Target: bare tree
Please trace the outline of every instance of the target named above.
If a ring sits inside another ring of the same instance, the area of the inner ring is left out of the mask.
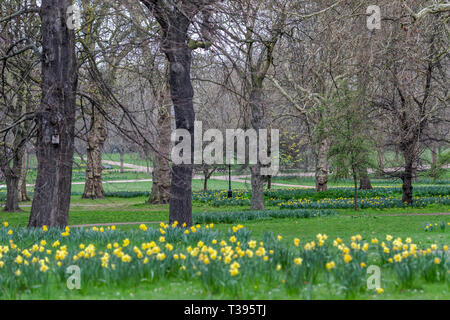
[[[0,169],[5,176],[7,187],[7,197],[4,210],[11,212],[20,211],[19,201],[27,200],[26,185],[25,148],[33,133],[33,128],[31,124],[36,96],[38,77],[36,76],[37,58],[38,53],[35,44],[39,39],[39,22],[31,11],[35,6],[34,0],[21,3],[13,1],[9,3],[0,3],[2,14],[14,13],[2,19],[3,23],[0,27],[0,66],[1,70],[0,103],[0,119],[2,126],[0,130]],[[28,8],[31,14],[26,14],[23,8]]]
[[[194,92],[191,81],[191,50],[199,47],[198,43],[188,42],[188,31],[196,16],[204,11],[216,1],[212,0],[186,0],[175,4],[170,1],[160,0],[140,0],[148,9],[151,15],[155,17],[161,28],[161,48],[169,62],[169,82],[175,113],[176,129],[188,130],[191,137],[191,155],[192,161],[188,164],[173,164],[172,169],[170,209],[170,222],[178,221],[181,225],[185,224],[188,226],[192,225],[192,186],[194,143],[194,130],[195,114],[193,106],[193,100]],[[209,21],[204,21],[205,26]]]
[[[446,107],[448,96],[448,74],[441,72],[448,64],[448,57],[445,53],[448,49],[448,31],[438,16],[431,15],[422,19],[420,23],[413,23],[402,6],[395,2],[385,6],[392,17],[389,24],[385,21],[385,28],[390,33],[377,36],[376,41],[377,52],[373,70],[373,77],[376,81],[372,95],[373,105],[378,111],[378,117],[384,120],[384,130],[389,137],[389,144],[400,151],[403,157],[403,166],[393,172],[385,172],[391,176],[401,178],[403,182],[403,201],[411,205],[413,201],[413,187],[412,183],[418,169],[419,160],[424,148],[425,133],[434,115]]]

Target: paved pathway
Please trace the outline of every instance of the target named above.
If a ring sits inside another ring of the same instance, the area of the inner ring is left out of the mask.
[[[143,173],[153,172],[153,168],[148,168],[145,166],[136,165],[127,163],[123,163],[124,167],[131,169],[134,171],[139,172],[145,172]],[[103,163],[106,164],[120,167],[121,165],[121,163],[119,162],[107,160],[102,160]]]
[[[103,181],[103,183],[108,184],[133,183],[153,182],[152,179],[137,179],[133,180],[125,180]],[[252,175],[234,175],[230,177],[232,182],[247,184],[251,183],[250,179]],[[130,168],[126,171],[131,170],[135,172],[148,173],[147,167],[143,166],[126,163],[125,162],[123,167]],[[280,177],[285,176],[292,176],[305,177],[314,176],[314,173],[293,173],[291,174],[282,174],[276,175]],[[307,186],[286,184],[272,183],[273,186],[287,187],[296,188],[314,188],[311,186]],[[228,181],[229,178],[227,174],[223,176],[212,176],[210,180]],[[120,166],[120,162],[111,161],[107,160],[103,160],[103,163],[116,166]],[[201,175],[194,175],[193,178],[195,180],[203,180],[205,176]],[[72,185],[84,185],[86,182],[73,182]],[[34,187],[34,184],[27,184],[27,187]],[[6,185],[0,185],[0,189],[6,188]],[[149,168],[150,172],[153,172],[153,168]]]
[[[139,172],[144,173],[153,172],[153,168],[148,168],[145,166],[136,165],[127,163],[124,163],[124,167],[128,168],[127,171],[131,170],[135,172]],[[231,181],[237,183],[250,184],[251,175],[231,175]],[[138,179],[134,180],[123,180],[107,181],[103,181],[103,183],[108,184],[132,183],[147,182],[152,182],[152,179]],[[279,177],[296,176],[299,177],[314,177],[316,173],[310,172],[306,172],[304,173],[281,173],[276,176]],[[314,186],[310,186],[293,184],[288,184],[272,183],[273,186],[293,188],[314,188]],[[227,174],[223,176],[211,176],[210,180],[228,181],[229,178]],[[114,161],[106,160],[102,160],[103,163],[116,166],[120,166],[122,163]],[[194,175],[193,180],[202,180],[204,177],[201,175]],[[72,185],[84,185],[86,182],[73,182]],[[27,184],[27,187],[34,187],[34,184]],[[0,185],[0,189],[6,188],[6,185]],[[426,166],[421,168],[424,169],[428,167]],[[397,169],[391,169],[394,171]]]

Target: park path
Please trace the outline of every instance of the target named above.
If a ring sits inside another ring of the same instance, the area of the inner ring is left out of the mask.
[[[146,173],[153,172],[153,168],[149,167],[132,164],[128,163],[123,163],[124,167],[136,172]],[[250,178],[251,180],[251,175],[231,175],[231,181],[236,183],[249,184],[251,183]],[[152,179],[138,179],[134,180],[123,180],[107,181],[103,181],[103,183],[108,184],[132,183],[147,182],[152,182]],[[314,177],[316,173],[310,172],[306,172],[304,173],[281,173],[276,176],[279,177],[294,176],[301,177]],[[310,186],[293,184],[288,184],[272,183],[273,186],[285,187],[290,188],[314,188],[314,186]],[[209,179],[211,180],[228,181],[229,177],[226,175],[222,176],[213,176]],[[116,166],[120,166],[122,164],[119,162],[107,160],[101,160],[105,164]],[[202,180],[204,177],[201,175],[194,175],[193,178],[195,180]],[[86,182],[73,182],[72,185],[84,185]],[[34,184],[27,184],[27,187],[34,187]],[[0,189],[6,188],[6,185],[0,185]],[[426,166],[420,168],[425,169],[428,167]],[[390,170],[394,171],[397,169],[392,169]]]
[[[137,172],[146,173],[152,173],[153,172],[153,168],[145,166],[136,165],[127,163],[124,163],[123,166]],[[121,165],[121,163],[119,162],[107,160],[102,160],[103,163],[106,164],[120,167]]]
[[[127,163],[123,163],[124,167],[136,172],[144,173],[153,172],[153,168],[148,168],[145,166],[136,165]],[[132,180],[123,180],[103,181],[103,183],[108,184],[133,183],[152,182],[152,179],[136,179]],[[249,175],[231,175],[231,181],[236,183],[249,184],[251,176]],[[310,177],[316,175],[313,173],[293,173],[291,174],[288,173],[276,175],[279,177],[287,176]],[[294,188],[313,188],[312,186],[308,186],[287,184],[272,183],[273,186],[287,187]],[[228,181],[229,177],[226,175],[222,176],[213,176],[209,179],[211,180]],[[105,164],[116,166],[120,166],[122,164],[119,162],[107,160],[101,160]],[[205,178],[201,175],[194,175],[193,178],[195,180],[202,180]],[[73,182],[72,185],[84,185],[86,182]],[[34,184],[27,184],[27,187],[34,187]],[[6,188],[6,185],[0,185],[0,189]]]

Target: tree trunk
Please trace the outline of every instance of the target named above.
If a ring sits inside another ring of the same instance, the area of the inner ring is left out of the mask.
[[[413,164],[414,160],[410,159],[405,155],[405,171],[403,174],[402,178],[403,184],[402,189],[403,193],[402,200],[403,202],[409,204],[407,205],[412,205],[413,201],[413,188],[412,184],[413,178]]]
[[[91,118],[91,131],[88,137],[87,150],[86,182],[82,198],[87,199],[104,199],[104,190],[102,184],[102,173],[103,169],[102,160],[102,155],[103,147],[107,137],[107,132],[104,125],[105,119],[95,107],[93,107]]]
[[[367,169],[363,170],[362,170],[360,174],[360,189],[363,190],[369,190],[373,189]]]
[[[267,176],[268,191],[269,190],[271,190],[272,182],[272,176],[271,175]]]
[[[7,195],[4,210],[6,212],[20,212],[21,210],[19,207],[19,190],[18,188],[19,178],[16,174],[11,171],[11,172],[5,174],[5,176],[7,187]]]
[[[31,201],[30,200],[29,196],[28,198],[26,182],[27,174],[27,168],[28,156],[26,152],[24,152],[22,157],[21,170],[20,177],[18,185],[18,190],[19,196],[18,194],[19,202]]]
[[[250,143],[259,143],[259,139],[261,138],[259,134],[259,130],[263,128],[263,111],[262,80],[254,84],[254,87],[250,94],[250,98],[249,102],[252,118],[251,116],[251,120],[252,128],[257,132],[258,141],[250,141]],[[251,175],[252,194],[251,209],[254,210],[265,210],[264,195],[264,176],[261,175],[261,164],[258,158],[257,163],[258,164],[250,165]],[[257,149],[259,150],[259,144]]]
[[[148,203],[153,204],[167,204],[170,200],[170,187],[171,183],[170,174],[170,165],[169,161],[170,155],[171,120],[170,115],[170,108],[172,104],[170,96],[170,91],[169,84],[166,82],[163,89],[162,89],[158,98],[157,142],[153,168],[153,181],[151,194]]]
[[[172,164],[172,170],[169,219],[170,223],[177,221],[181,225],[192,226],[192,184],[193,172],[195,116],[195,112],[193,106],[193,100],[194,92],[191,81],[191,52],[188,46],[186,38],[187,31],[190,23],[189,19],[183,15],[177,15],[177,17],[172,19],[164,37],[163,49],[169,61],[171,95],[175,112],[176,130],[187,130],[191,138],[191,159],[190,164]]]
[[[264,176],[261,175],[261,166],[258,164],[254,165],[250,165],[251,175],[252,195],[251,208],[253,210],[265,210],[264,197]]]
[[[354,170],[353,168],[354,187],[354,210],[357,211],[358,211],[358,179],[355,168]]]
[[[124,173],[124,152],[122,148],[120,151],[120,173]]]
[[[64,228],[68,223],[70,203],[74,146],[75,109],[77,82],[77,68],[75,50],[75,40],[74,31],[69,29],[66,24],[67,10],[72,4],[72,0],[42,0],[41,9],[42,51],[42,93],[41,104],[35,118],[37,131],[36,150],[38,169],[35,191],[28,228],[39,228],[44,226]]]
[[[208,191],[208,184],[209,176],[208,178],[206,174],[205,176],[203,190],[204,193],[207,193]]]
[[[328,159],[328,155],[330,147],[330,143],[326,140],[328,139],[324,139],[319,142],[316,163],[316,191],[319,192],[323,191],[327,191],[328,176],[329,164]]]
[[[17,212],[21,211],[19,207],[19,182],[22,175],[22,171],[25,158],[24,157],[25,149],[24,142],[26,138],[25,132],[22,126],[18,126],[13,131],[14,139],[12,148],[2,158],[2,170],[5,177],[7,188],[7,196],[4,211],[7,212]]]

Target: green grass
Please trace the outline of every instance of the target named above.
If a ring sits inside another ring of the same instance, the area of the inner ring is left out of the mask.
[[[437,214],[450,212],[450,205],[432,205],[424,208],[366,209],[356,212],[350,209],[339,209],[339,216],[319,217],[308,219],[277,219],[248,221],[243,223],[257,240],[262,240],[264,232],[271,231],[275,234],[282,234],[285,241],[291,241],[297,237],[302,239],[302,243],[313,240],[318,233],[329,235],[330,239],[338,237],[346,239],[358,233],[365,239],[376,237],[382,239],[387,234],[404,238],[411,237],[416,244],[429,245],[433,243],[450,244],[450,235],[448,231],[424,232],[423,225],[427,223],[450,222],[450,217]],[[237,299],[302,299],[305,295],[288,296],[281,284],[270,288],[249,286],[246,291],[237,297],[227,293],[213,294],[204,289],[200,281],[196,279],[186,280],[175,279],[167,282],[148,283],[144,282],[130,287],[126,282],[121,285],[89,286],[83,291],[70,291],[60,284],[54,284],[47,293],[38,289],[24,292],[16,298],[23,299]],[[147,197],[118,198],[112,197],[101,200],[84,200],[78,195],[73,195],[69,221],[69,225],[118,223],[125,222],[150,222],[169,221],[169,205],[151,205],[145,204]],[[385,294],[377,295],[372,293],[360,294],[355,298],[362,299],[450,299],[449,287],[445,284],[419,283],[415,289],[398,290],[393,282],[383,283],[386,290]],[[151,191],[151,182],[139,183],[104,184],[105,192],[129,191]],[[24,207],[22,213],[11,214],[0,212],[0,222],[8,221],[12,227],[26,227],[29,217],[30,207]],[[223,206],[218,208],[195,202],[193,206],[193,213],[245,211],[249,210],[249,206]],[[344,299],[343,295],[332,294],[325,286],[319,285],[314,288],[312,298],[317,299]],[[228,182],[211,180],[208,187],[212,190],[224,190],[228,188]],[[109,180],[132,179],[134,173],[127,172],[123,174],[112,173]],[[123,225],[116,227],[122,231],[138,231],[138,225]],[[220,223],[214,228],[225,233],[231,228],[232,224]],[[203,190],[203,180],[193,180],[193,190]],[[250,184],[233,183],[233,189],[250,189]],[[84,185],[75,185],[72,192],[83,193]],[[300,178],[298,185],[314,179]],[[383,185],[387,181],[375,181],[373,185]],[[277,210],[278,206],[267,206],[267,210]],[[295,184],[292,179],[286,179],[287,184]],[[159,224],[149,225],[149,227],[159,229]],[[427,213],[431,215],[410,215]],[[142,176],[136,173],[135,177]]]
[[[302,298],[299,296],[287,296],[283,287],[281,284],[269,288],[257,286],[249,286],[244,294],[238,297],[230,294],[213,294],[205,289],[199,280],[193,279],[189,281],[185,281],[174,279],[164,283],[142,283],[138,285],[130,287],[125,284],[121,286],[96,287],[91,286],[83,291],[69,290],[61,285],[55,286],[47,294],[42,292],[24,293],[17,297],[17,299],[30,300],[134,300],[233,300],[237,299],[248,300],[297,300]],[[378,295],[374,293],[356,296],[357,300],[447,300],[450,298],[450,291],[445,285],[439,284],[435,284],[423,283],[419,289],[406,289],[399,292],[392,288],[388,288],[383,295]],[[323,285],[314,288],[312,298],[324,300],[338,300],[345,299],[344,295],[337,295],[331,292]]]
[[[267,221],[250,221],[245,223],[245,227],[252,232],[252,237],[258,240],[262,240],[263,234],[268,231],[283,235],[283,243],[290,243],[296,237],[300,238],[303,244],[314,239],[318,233],[327,234],[331,240],[338,237],[347,240],[354,235],[359,234],[366,240],[376,237],[383,240],[387,233],[401,238],[411,237],[415,243],[421,246],[428,246],[434,243],[449,244],[450,234],[446,232],[424,233],[422,226],[425,222],[445,220],[449,222],[449,217],[435,216],[423,216],[391,217],[386,214],[397,214],[398,210],[382,212],[384,216],[376,216],[370,213],[364,213],[356,215],[343,211],[342,216],[307,219],[278,219]],[[82,291],[71,291],[66,288],[63,283],[53,283],[47,291],[36,288],[19,294],[15,299],[189,299],[302,299],[306,298],[306,291],[296,295],[287,295],[284,286],[280,283],[269,288],[262,286],[248,286],[245,291],[237,296],[230,293],[212,293],[207,291],[198,279],[183,280],[177,278],[169,281],[159,281],[155,283],[144,282],[130,286],[125,282],[118,285],[91,285],[84,282]],[[390,278],[383,278],[382,286],[386,290],[382,296],[369,292],[357,295],[355,299],[450,299],[449,287],[444,283],[432,283],[418,282],[413,289],[399,289]],[[74,210],[71,214],[71,221],[96,222],[113,217],[126,222],[130,217],[140,218],[142,214],[150,214],[149,218],[167,218],[167,206],[147,206],[139,203],[142,199],[134,199],[123,203],[124,207],[134,208],[124,217],[125,212],[90,210]],[[311,299],[345,299],[343,294],[331,293],[324,284],[319,284],[313,287]],[[220,232],[226,232],[231,228],[231,224],[216,224],[215,229]],[[137,230],[138,226],[119,226],[118,230],[125,231]],[[195,211],[203,210],[208,208],[196,207]],[[149,226],[159,230],[159,225]],[[0,222],[6,217],[1,215]],[[434,208],[440,212],[443,208]],[[7,220],[11,222],[12,215]],[[22,219],[26,216],[24,212]]]

